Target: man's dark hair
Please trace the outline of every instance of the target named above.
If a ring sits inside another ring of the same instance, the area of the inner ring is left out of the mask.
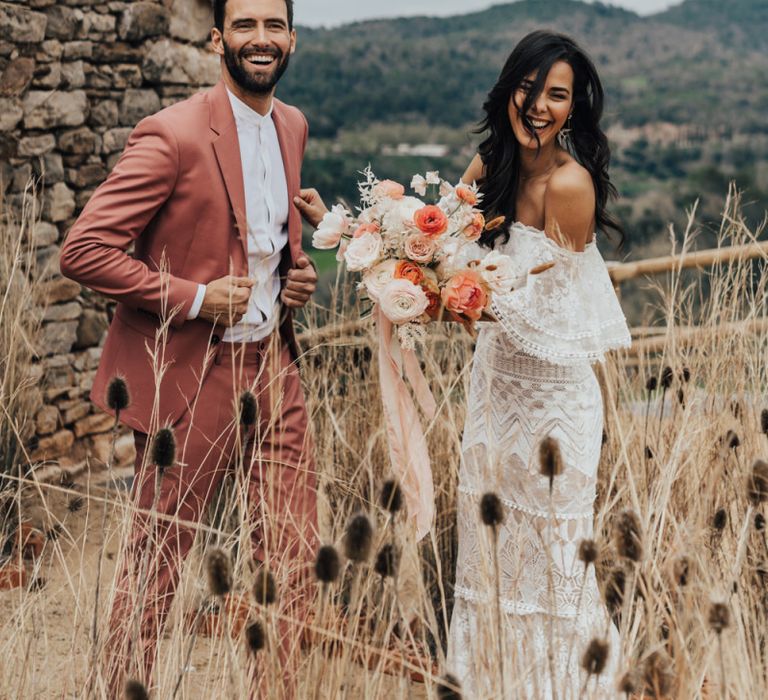
[[[219,31],[223,32],[226,6],[227,0],[212,0],[213,11],[214,15],[214,25]],[[293,29],[294,13],[294,0],[285,0],[288,17],[288,26],[290,32]]]

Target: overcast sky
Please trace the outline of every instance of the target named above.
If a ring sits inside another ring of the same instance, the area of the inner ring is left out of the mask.
[[[418,14],[425,15],[440,15],[463,14],[487,8],[495,4],[501,4],[503,0],[295,0],[296,23],[310,26],[330,26],[363,19],[401,16]],[[679,4],[682,0],[611,0],[608,4],[620,6],[634,11],[640,14],[650,14],[664,9],[675,4]],[[548,0],[538,0],[543,3]]]

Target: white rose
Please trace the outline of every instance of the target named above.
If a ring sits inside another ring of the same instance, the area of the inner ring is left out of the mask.
[[[404,197],[403,199],[391,201],[391,205],[384,215],[382,221],[382,229],[388,233],[393,234],[404,231],[412,225],[414,213],[425,206],[422,201],[413,197]]]
[[[374,302],[378,302],[381,292],[386,285],[394,279],[394,274],[397,263],[395,259],[389,259],[378,264],[372,269],[364,275],[362,281],[367,291],[368,295]]]
[[[312,245],[318,249],[331,249],[336,247],[344,234],[348,232],[351,222],[351,217],[348,211],[341,205],[334,205],[331,210],[324,215],[318,227],[313,234]]]
[[[410,186],[415,192],[421,196],[425,196],[427,188],[427,184],[426,180],[423,176],[419,175],[415,175],[412,179]]]
[[[424,314],[429,305],[429,301],[423,289],[406,279],[394,279],[385,286],[380,295],[379,303],[383,313],[394,324],[402,324],[416,319]]]
[[[350,271],[359,271],[371,268],[379,259],[381,255],[382,245],[382,240],[379,234],[369,232],[351,240],[344,254],[347,267]]]
[[[478,268],[482,277],[486,282],[493,293],[498,294],[504,294],[509,292],[517,286],[520,286],[520,271],[514,263],[511,257],[496,251],[492,251],[486,255]]]

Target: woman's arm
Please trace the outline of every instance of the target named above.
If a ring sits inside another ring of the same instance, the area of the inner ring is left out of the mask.
[[[588,171],[576,163],[571,163],[560,168],[552,175],[547,185],[544,201],[546,234],[561,246],[579,252],[583,251],[592,238],[595,226],[595,206],[596,202],[593,182]]]
[[[461,180],[466,184],[472,184],[482,179],[484,172],[484,164],[479,154],[476,154],[465,172],[462,176]]]

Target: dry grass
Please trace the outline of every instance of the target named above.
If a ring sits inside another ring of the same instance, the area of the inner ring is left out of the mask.
[[[654,315],[665,319],[667,341],[662,355],[611,358],[600,372],[605,393],[606,421],[596,514],[599,581],[615,580],[617,570],[624,572],[625,594],[615,605],[621,637],[621,669],[632,673],[647,693],[680,698],[720,697],[755,699],[768,696],[766,645],[768,630],[768,547],[765,536],[762,480],[749,480],[755,459],[768,456],[768,438],[761,425],[761,411],[768,408],[765,330],[739,335],[717,331],[721,323],[765,317],[768,268],[762,261],[734,263],[697,274],[677,271],[658,283]],[[312,309],[307,325],[310,340],[302,367],[315,438],[323,541],[343,551],[345,527],[355,512],[364,511],[374,524],[372,553],[361,565],[342,560],[342,579],[318,590],[313,644],[302,654],[302,698],[436,697],[434,682],[411,684],[400,670],[384,674],[379,649],[394,657],[407,641],[431,650],[439,673],[445,673],[444,644],[451,609],[456,547],[455,524],[456,483],[472,341],[458,328],[436,329],[422,358],[440,410],[427,431],[438,502],[434,530],[417,547],[399,515],[392,522],[379,502],[380,489],[389,475],[383,420],[378,395],[374,330],[367,325],[347,327],[342,335],[316,333],[321,323],[347,321],[361,311],[345,301],[335,311]],[[108,522],[102,583],[102,611],[108,606],[118,545],[129,518],[129,508],[115,490],[104,490],[95,480],[76,486],[88,507],[74,514],[67,511],[73,495],[27,482],[25,494],[35,493],[48,523],[60,523],[58,537],[50,537],[35,572],[47,582],[41,589],[0,593],[0,697],[82,697],[90,683],[102,688],[90,633],[94,603],[94,574],[102,537],[98,526],[106,503]],[[156,670],[157,697],[170,698],[185,666],[178,698],[246,697],[250,653],[243,638],[190,637],[189,614],[217,602],[208,592],[203,565],[205,552],[218,545],[232,556],[234,590],[248,595],[253,579],[246,551],[248,524],[240,521],[242,494],[235,482],[209,518],[186,567]],[[638,561],[619,557],[614,529],[618,515],[627,509],[636,514],[641,534]],[[728,198],[721,233],[721,245],[742,245],[758,238],[739,219],[737,197]],[[273,682],[279,674],[269,641],[275,630],[275,612],[253,604],[252,616],[266,631],[267,647],[260,651]],[[401,557],[397,577],[384,579],[372,569],[377,551],[391,541]],[[694,345],[678,341],[674,328],[696,324],[711,330]],[[693,225],[674,242],[676,252],[693,244]],[[319,640],[339,639],[341,652],[330,656]],[[344,627],[329,623],[345,608],[353,620]],[[335,290],[338,300],[348,295],[348,281],[340,279]],[[281,697],[274,681],[267,696]],[[101,612],[98,625],[103,636],[106,615]],[[652,377],[659,387],[647,390]]]

